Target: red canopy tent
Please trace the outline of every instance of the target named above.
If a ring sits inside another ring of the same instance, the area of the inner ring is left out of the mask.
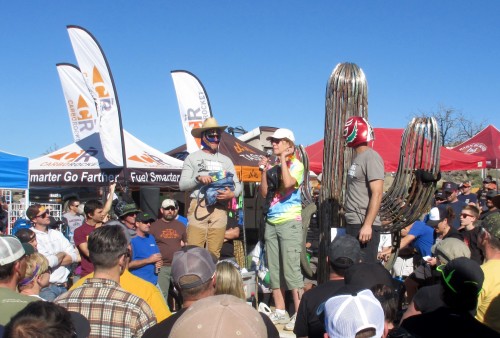
[[[500,169],[500,131],[492,125],[490,125],[468,140],[456,146],[452,149],[468,155],[472,154],[482,156],[486,158],[486,168],[491,168]]]
[[[384,161],[385,172],[396,172],[398,168],[401,142],[404,129],[374,128],[375,139],[370,145],[380,154]],[[466,155],[456,151],[441,147],[440,167],[441,171],[467,170],[484,168],[486,163],[486,159],[480,156]],[[305,148],[309,158],[310,170],[316,173],[322,172],[323,154],[323,140],[321,140]]]

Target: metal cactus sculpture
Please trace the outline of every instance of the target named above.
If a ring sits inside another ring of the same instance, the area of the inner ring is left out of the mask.
[[[368,119],[367,81],[363,72],[358,66],[352,63],[341,63],[336,66],[329,79],[326,91],[324,148],[322,188],[320,194],[319,222],[320,228],[319,251],[318,282],[322,283],[328,280],[328,267],[326,260],[330,238],[330,228],[345,227],[342,208],[344,203],[347,175],[353,156],[353,150],[345,146],[343,131],[346,120],[352,116],[360,116]],[[393,245],[399,248],[400,230],[415,221],[423,213],[427,211],[439,177],[439,160],[441,143],[436,122],[433,118],[416,118],[407,126],[402,139],[399,165],[394,182],[383,197],[379,214],[383,222],[383,231],[393,233]],[[391,260],[397,256],[397,250],[394,250]],[[386,264],[388,268],[392,266],[393,259]]]
[[[326,258],[330,241],[330,228],[335,227],[344,227],[343,219],[340,214],[345,195],[346,174],[351,162],[353,151],[345,146],[343,135],[344,124],[349,117],[354,116],[368,117],[368,92],[366,78],[362,70],[355,63],[340,63],[334,69],[327,84],[326,93],[324,150],[322,187],[320,194],[319,222],[320,226],[319,255],[318,282],[325,282],[328,278]]]

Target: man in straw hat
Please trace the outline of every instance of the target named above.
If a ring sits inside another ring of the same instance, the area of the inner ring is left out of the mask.
[[[206,248],[216,256],[220,257],[220,251],[223,244],[227,221],[227,206],[229,201],[241,193],[241,185],[235,171],[234,165],[230,159],[219,152],[222,131],[228,126],[219,126],[215,118],[210,117],[203,122],[202,127],[193,129],[190,133],[195,137],[201,139],[202,149],[191,154],[185,159],[179,184],[180,191],[191,191],[191,202],[187,214],[189,226],[187,230],[187,236],[188,244]],[[225,181],[225,185],[220,184]],[[213,197],[211,201],[208,197]]]

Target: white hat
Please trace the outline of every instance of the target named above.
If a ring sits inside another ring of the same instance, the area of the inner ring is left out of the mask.
[[[293,142],[295,142],[295,138],[293,133],[291,130],[283,128],[280,128],[276,130],[272,136],[267,137],[267,140],[274,139],[287,139]]]
[[[25,253],[23,246],[17,237],[11,236],[0,236],[0,266],[6,265],[16,261],[22,257]]]
[[[176,207],[174,208],[178,209],[178,206],[176,201],[172,199],[166,199],[162,202],[161,206],[164,210],[165,209],[169,207]]]
[[[362,330],[371,328],[376,330],[376,337],[382,337],[384,329],[384,313],[381,305],[370,290],[362,290],[356,294],[350,295],[341,295],[330,298],[325,304],[325,328],[330,338],[339,337],[339,338],[350,337],[355,337],[357,333]]]
[[[440,209],[436,207],[432,207],[429,213],[429,217],[427,221],[427,224],[434,227],[438,225],[441,221]]]

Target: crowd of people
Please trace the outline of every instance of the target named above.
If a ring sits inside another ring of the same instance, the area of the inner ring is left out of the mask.
[[[488,176],[477,194],[472,193],[472,182],[444,182],[434,196],[432,209],[419,220],[403,229],[397,248],[381,234],[379,211],[383,194],[384,171],[381,157],[366,144],[373,138],[373,130],[365,118],[353,117],[346,122],[344,136],[355,155],[348,171],[345,204],[346,231],[338,233],[329,245],[327,259],[330,280],[314,287],[304,276],[300,263],[303,246],[303,205],[300,191],[304,178],[304,166],[296,156],[294,132],[284,128],[277,129],[269,138],[275,158],[263,157],[259,164],[261,171],[260,194],[265,201],[262,250],[268,274],[267,282],[272,298],[265,307],[258,306],[256,298],[244,286],[241,268],[234,258],[233,240],[240,236],[240,228],[228,216],[242,190],[231,159],[218,152],[221,133],[225,128],[211,117],[191,133],[201,140],[201,149],[185,158],[179,187],[191,196],[185,217],[181,216],[178,200],[165,198],[156,214],[145,212],[129,199],[116,199],[115,184],[111,184],[106,201],[69,199],[63,218],[67,229],[64,233],[50,226],[49,209],[36,203],[25,211],[30,226],[0,237],[0,330],[5,337],[278,337],[281,329],[292,331],[298,337],[500,337],[500,198],[495,181]],[[393,269],[388,271],[382,264],[397,249],[399,256]]]

